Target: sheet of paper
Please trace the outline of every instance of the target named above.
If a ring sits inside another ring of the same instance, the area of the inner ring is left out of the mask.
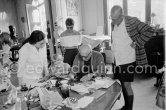
[[[60,37],[60,45],[66,47],[70,47],[77,46],[81,45],[82,41],[82,36],[80,35],[74,35],[72,36],[68,36]]]
[[[89,93],[88,88],[86,87],[82,84],[74,84],[74,86],[71,86],[71,90],[75,91],[82,95],[88,93]]]
[[[104,88],[108,88],[116,81],[111,79],[111,78],[106,77],[106,78],[99,79],[95,79],[96,90],[97,89]]]
[[[62,105],[62,101],[63,99],[59,93],[58,92],[48,91],[50,96],[50,101],[51,99],[50,103],[52,106],[55,105]]]

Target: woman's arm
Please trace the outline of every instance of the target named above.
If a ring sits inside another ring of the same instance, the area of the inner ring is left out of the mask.
[[[22,81],[23,73],[24,75],[27,70],[25,67],[26,66],[26,62],[28,58],[29,55],[28,52],[27,48],[24,46],[19,50],[19,54],[18,67],[18,71],[17,76],[19,79],[19,84],[22,84]]]
[[[46,47],[43,48],[44,54],[42,55],[44,55],[43,59],[44,61],[43,74],[43,76],[48,76],[49,75],[48,66],[47,53]]]

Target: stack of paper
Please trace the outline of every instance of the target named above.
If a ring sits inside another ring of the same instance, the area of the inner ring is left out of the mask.
[[[74,84],[74,86],[71,86],[71,90],[75,91],[82,95],[88,93],[89,93],[88,88],[82,84]]]
[[[103,88],[107,88],[111,86],[115,81],[109,78],[102,78],[100,79],[95,79],[95,83],[96,89]]]

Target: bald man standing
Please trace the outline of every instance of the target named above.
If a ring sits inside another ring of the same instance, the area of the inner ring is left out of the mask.
[[[100,53],[91,49],[93,48],[89,45],[82,45],[79,49],[79,53],[77,54],[73,63],[73,66],[71,70],[73,72],[70,74],[74,74],[78,81],[79,80],[84,76],[86,75],[87,76],[92,76],[88,74],[94,74],[99,76],[104,75],[105,75],[105,68],[104,59],[101,53]]]
[[[133,106],[134,94],[131,86],[131,82],[133,82],[134,78],[135,68],[136,64],[140,66],[144,66],[147,65],[147,61],[144,45],[153,35],[154,31],[150,26],[142,22],[135,17],[125,16],[124,17],[123,11],[121,7],[117,5],[116,5],[112,7],[110,14],[110,19],[112,19],[112,24],[111,22],[112,30],[112,50],[114,54],[114,63],[116,68],[115,69],[115,78],[119,79],[120,83],[121,81],[122,90],[124,97],[125,105],[119,110],[132,110]]]

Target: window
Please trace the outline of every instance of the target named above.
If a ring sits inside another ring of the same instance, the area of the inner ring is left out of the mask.
[[[0,12],[0,20],[4,20],[8,17],[7,16],[6,12]]]
[[[128,15],[131,16],[136,17],[142,21],[144,22],[145,20],[145,0],[129,0],[127,1],[128,3]]]
[[[47,26],[46,17],[45,4],[44,0],[33,0],[32,3],[32,5],[28,4],[26,4],[27,12],[28,22],[30,33],[35,30],[40,30],[46,34],[47,34]]]
[[[40,12],[41,25],[41,29],[47,36],[47,22],[46,17],[45,4],[41,4],[43,5],[38,6],[39,14]]]
[[[109,6],[108,4],[109,9],[107,13],[109,17],[110,16],[110,12],[111,8],[115,5],[119,5],[123,7],[124,12],[126,12],[128,16],[136,17],[143,22],[145,22],[150,23],[150,22],[145,21],[147,20],[151,20],[151,21],[151,25],[154,26],[161,28],[166,28],[165,20],[166,18],[165,5],[166,1],[164,0],[151,0],[151,2],[144,0],[108,0],[108,2]],[[111,30],[109,25],[108,26],[108,33],[110,36],[110,30]],[[111,21],[108,16],[108,24],[110,24]],[[146,20],[144,19],[147,18]]]
[[[158,24],[161,26],[159,27],[164,27],[165,13],[164,11],[165,7],[164,9],[165,5],[165,2],[164,4],[165,0],[151,0],[151,23],[154,27],[155,26]]]
[[[34,23],[36,23],[40,22],[40,15],[38,9],[36,9],[32,11],[32,19]]]

